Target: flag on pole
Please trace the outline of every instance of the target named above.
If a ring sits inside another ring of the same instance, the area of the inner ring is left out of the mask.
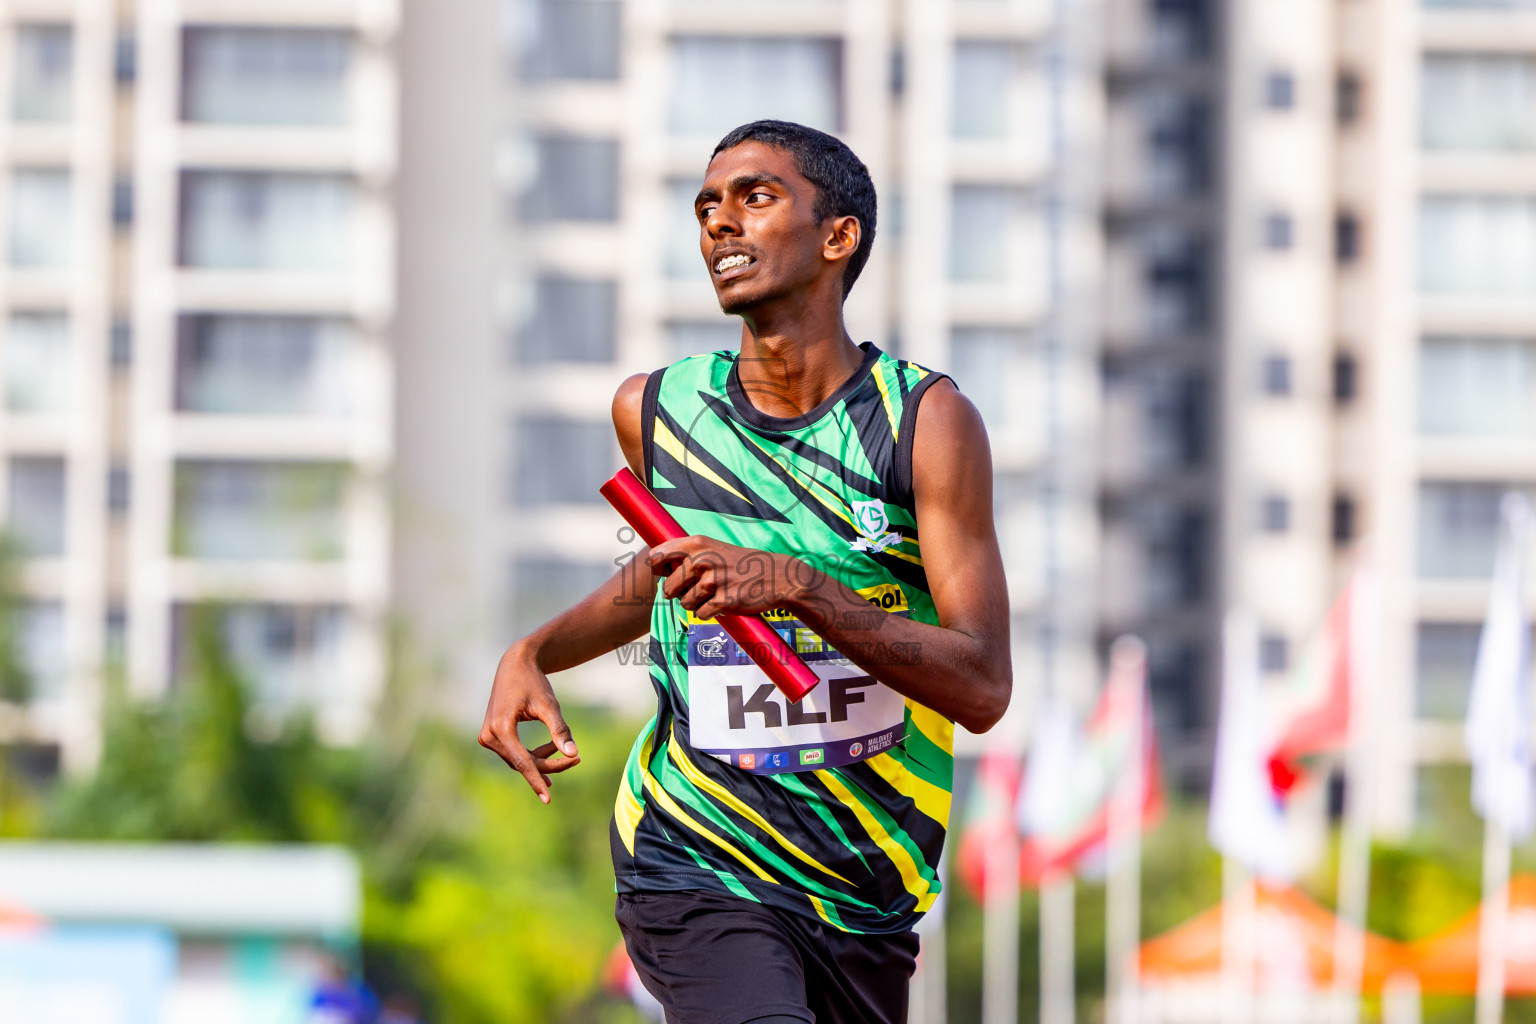
[[[1210,841],[1217,850],[1271,882],[1289,882],[1294,871],[1289,833],[1286,827],[1283,802],[1273,785],[1269,768],[1273,746],[1267,740],[1266,719],[1259,673],[1257,628],[1249,613],[1233,610],[1224,622],[1222,691],[1208,828]]]
[[[985,900],[987,850],[1013,830],[1012,812],[1017,796],[1021,773],[1018,759],[1008,754],[990,751],[980,758],[966,808],[957,851],[956,873],[965,889],[979,902]]]
[[[1038,717],[1016,815],[1020,832],[1027,838],[1020,853],[1022,879],[1031,885],[1054,873],[1074,870],[1088,859],[1103,852],[1109,834],[1112,797],[1131,766],[1132,751],[1139,749],[1141,761],[1138,825],[1145,830],[1160,817],[1164,805],[1150,702],[1146,693],[1145,658],[1114,664],[1086,729],[1078,729],[1069,709],[1059,703],[1048,705]]]
[[[1529,836],[1535,815],[1530,726],[1530,637],[1524,597],[1524,563],[1531,526],[1531,510],[1523,494],[1506,494],[1501,506],[1503,528],[1498,548],[1488,608],[1478,645],[1464,736],[1472,768],[1472,803],[1484,819],[1495,820],[1513,840]]]
[[[1311,756],[1343,749],[1349,741],[1351,697],[1357,660],[1353,652],[1355,594],[1361,585],[1358,573],[1340,593],[1295,670],[1282,685],[1268,688],[1266,706],[1275,736],[1267,764],[1273,789],[1284,798],[1310,774],[1305,760]]]

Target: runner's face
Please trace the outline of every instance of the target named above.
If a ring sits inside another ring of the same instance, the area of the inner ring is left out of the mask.
[[[716,154],[707,169],[705,181],[694,207],[700,224],[700,247],[722,310],[729,314],[744,313],[767,302],[804,291],[823,274],[841,275],[841,269],[822,255],[830,229],[815,218],[816,187],[801,175],[791,153],[753,140]]]

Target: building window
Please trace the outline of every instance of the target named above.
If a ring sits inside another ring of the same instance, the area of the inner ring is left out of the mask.
[[[1420,345],[1419,394],[1419,427],[1422,434],[1444,436],[1530,437],[1536,434],[1536,339],[1493,336],[1433,336],[1424,338]]]
[[[1334,357],[1332,372],[1332,392],[1335,403],[1340,406],[1350,404],[1358,394],[1358,365],[1355,357],[1348,353],[1340,353]]]
[[[318,173],[193,171],[182,173],[180,260],[182,266],[207,269],[272,270],[303,272],[341,272],[349,269],[352,243],[353,180],[343,175]]]
[[[341,606],[326,604],[241,603],[215,607],[178,603],[173,612],[173,678],[183,683],[195,669],[199,630],[209,630],[251,689],[252,701],[262,710],[282,712],[349,699],[345,650],[347,614]]]
[[[534,145],[536,171],[522,198],[521,210],[523,219],[535,223],[565,220],[606,222],[616,220],[618,213],[619,144],[614,140],[550,135],[536,138]]]
[[[1148,306],[1144,320],[1150,332],[1156,337],[1170,337],[1202,329],[1208,322],[1207,251],[1203,240],[1197,236],[1181,232],[1159,230],[1149,234],[1144,247],[1145,275]]]
[[[336,463],[189,460],[178,463],[175,473],[172,554],[177,557],[217,560],[278,560],[333,561],[343,557],[343,508],[348,468]]]
[[[1350,125],[1355,123],[1361,118],[1363,99],[1363,83],[1359,75],[1353,71],[1346,70],[1339,73],[1335,85],[1335,118],[1339,125]]]
[[[510,614],[512,635],[518,637],[525,635],[576,604],[613,576],[617,569],[614,564],[577,562],[541,557],[525,557],[514,560],[512,567]]]
[[[14,413],[57,414],[67,412],[70,380],[70,343],[68,317],[62,312],[17,312],[11,314],[7,323],[5,346],[5,402],[7,410]]]
[[[1269,73],[1265,80],[1265,105],[1272,110],[1289,110],[1296,105],[1296,84],[1294,75],[1290,71],[1278,70]]]
[[[15,29],[12,112],[16,120],[28,122],[67,122],[72,116],[73,35],[68,25],[20,24]]]
[[[1041,239],[1037,238],[1035,212],[1024,190],[1008,186],[976,185],[956,185],[951,192],[950,279],[957,282],[1000,284],[1017,280],[1032,267],[1039,265],[1030,255],[1039,253]]]
[[[23,555],[36,558],[57,557],[65,554],[66,492],[65,461],[57,457],[12,457],[9,464],[9,495],[6,527]]]
[[[665,267],[668,278],[684,280],[689,279],[699,280],[705,278],[707,272],[701,248],[701,227],[695,211],[694,201],[699,191],[699,182],[695,180],[674,180],[668,184],[667,194],[668,210],[666,238]]]
[[[1286,672],[1290,664],[1288,637],[1276,634],[1266,634],[1260,637],[1259,657],[1261,670],[1268,672]]]
[[[578,80],[610,81],[619,78],[622,46],[622,5],[616,0],[531,0],[516,7],[521,76],[527,81]]]
[[[1333,542],[1340,546],[1346,545],[1353,541],[1357,532],[1357,507],[1354,499],[1346,495],[1337,495],[1333,498],[1331,520],[1331,534]]]
[[[1266,533],[1283,534],[1291,529],[1291,504],[1289,499],[1282,495],[1268,495],[1261,501],[1261,527]]]
[[[196,413],[340,416],[349,413],[359,338],[349,321],[329,318],[272,315],[196,314],[182,316],[178,322],[175,379],[176,410]]]
[[[16,608],[17,661],[24,675],[24,693],[10,695],[27,697],[33,702],[43,702],[60,699],[63,695],[67,666],[64,638],[64,615],[62,603],[55,601],[27,601]]]
[[[129,86],[135,81],[137,74],[137,50],[136,37],[131,29],[120,29],[116,37],[114,48],[114,80],[120,86]]]
[[[118,318],[113,320],[110,328],[109,351],[110,364],[116,368],[126,368],[132,364],[132,323],[126,318]]]
[[[11,175],[10,230],[9,256],[11,265],[19,268],[66,269],[71,263],[72,188],[70,172],[60,169],[16,168]]]
[[[1474,623],[1422,622],[1417,627],[1416,653],[1415,713],[1418,718],[1459,720],[1465,716],[1468,708],[1471,682],[1482,625]]]
[[[951,127],[955,138],[980,139],[1004,139],[1017,133],[1021,126],[1032,123],[1025,110],[1027,79],[1024,50],[1016,43],[994,41],[967,40],[956,43],[954,59]]]
[[[1143,101],[1147,131],[1148,165],[1147,171],[1149,191],[1157,197],[1176,197],[1195,195],[1208,187],[1211,146],[1209,103],[1177,92],[1155,90],[1147,93]]]
[[[730,36],[710,37],[683,36],[672,40],[672,86],[669,121],[671,129],[678,134],[717,139],[736,126],[761,118],[782,118],[832,133],[842,130],[842,48],[838,39]]]
[[[612,473],[616,456],[611,424],[599,421],[580,421],[551,417],[523,417],[514,424],[512,442],[514,457],[513,471],[508,482],[509,497],[515,505],[526,507],[565,503],[592,503],[600,500],[597,489]]]
[[[1418,572],[1423,578],[1468,579],[1486,579],[1492,571],[1500,524],[1500,500],[1513,486],[1504,483],[1453,481],[1421,483],[1418,499]]]
[[[1423,58],[1420,94],[1420,130],[1423,147],[1430,150],[1517,151],[1536,149],[1536,58],[1526,54],[1489,53],[1429,53]]]
[[[1208,428],[1206,378],[1197,371],[1177,371],[1154,368],[1145,380],[1147,429],[1142,439],[1148,467],[1156,471],[1187,469],[1202,464],[1206,456]]]
[[[733,317],[709,322],[672,322],[667,327],[669,348],[672,362],[692,355],[726,350],[734,352],[740,349],[742,326],[739,320]]]
[[[1425,197],[1420,204],[1419,283],[1424,292],[1440,294],[1536,296],[1536,198],[1512,195],[1442,195]]]
[[[1335,222],[1335,259],[1342,264],[1352,263],[1359,258],[1361,249],[1361,228],[1359,220],[1353,213],[1344,212],[1337,215]]]
[[[558,276],[541,276],[533,284],[533,307],[530,315],[517,334],[516,359],[522,365],[537,365],[560,362],[607,362],[613,360],[616,350],[618,287],[615,281],[578,279]]]
[[[134,192],[132,179],[126,176],[120,176],[113,181],[111,205],[113,225],[120,230],[131,226],[134,215]]]
[[[1294,243],[1294,222],[1289,214],[1282,212],[1272,212],[1264,218],[1264,243],[1266,248],[1276,251],[1290,250]]]
[[[1273,354],[1263,359],[1263,390],[1265,394],[1275,397],[1288,397],[1292,392],[1292,361],[1287,355]]]
[[[351,43],[347,32],[332,29],[201,26],[183,30],[182,115],[187,122],[253,125],[340,125],[348,121],[348,71]]]
[[[1006,328],[960,327],[953,330],[951,338],[950,367],[954,379],[963,392],[974,404],[989,427],[1000,430],[1011,417],[1007,414],[1018,397],[1012,388],[1011,369],[1025,344],[1023,331]]]
[[[107,503],[109,512],[115,515],[120,515],[128,511],[131,498],[131,481],[129,467],[121,462],[110,465],[108,473]]]
[[[1202,57],[1210,53],[1213,33],[1213,22],[1209,0],[1151,0],[1150,48],[1156,57],[1173,60]]]
[[[1207,518],[1201,510],[1159,504],[1140,511],[1138,528],[1146,539],[1147,577],[1146,600],[1154,606],[1182,605],[1187,606],[1199,603],[1205,596]]]

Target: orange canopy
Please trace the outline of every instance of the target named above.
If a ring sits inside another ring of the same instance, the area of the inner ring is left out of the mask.
[[[19,931],[30,931],[42,927],[45,923],[43,918],[19,906],[0,899],[0,933]]]
[[[1298,985],[1320,988],[1332,982],[1337,917],[1293,889],[1259,886],[1256,893],[1254,935],[1256,986],[1261,989],[1292,988]],[[1221,971],[1224,906],[1218,905],[1167,933],[1140,946],[1139,971],[1144,986],[1206,980],[1214,982]],[[1386,977],[1405,968],[1402,946],[1388,939],[1366,932],[1362,983],[1365,991],[1379,990]]]
[[[1462,994],[1475,992],[1478,960],[1481,907],[1466,915],[1441,933],[1409,945],[1408,952],[1413,969],[1419,976],[1422,991],[1427,993]],[[1506,955],[1506,992],[1516,995],[1536,995],[1536,877],[1521,874],[1510,881]]]

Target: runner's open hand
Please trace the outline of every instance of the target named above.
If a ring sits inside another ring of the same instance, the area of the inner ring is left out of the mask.
[[[496,753],[514,770],[523,775],[543,803],[550,803],[551,774],[562,772],[580,763],[577,748],[547,677],[539,668],[532,654],[519,644],[515,644],[503,654],[496,672],[492,692],[479,737],[480,744]],[[529,751],[520,740],[516,726],[522,721],[541,721],[549,731],[552,740]]]

